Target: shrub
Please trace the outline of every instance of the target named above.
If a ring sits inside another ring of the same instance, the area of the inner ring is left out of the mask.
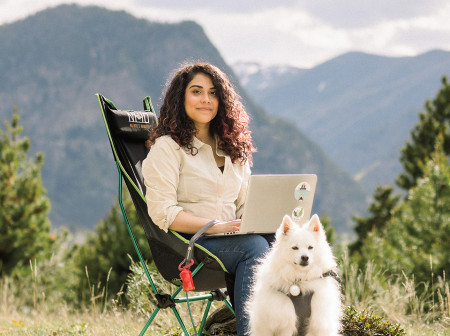
[[[406,335],[405,331],[397,324],[393,324],[390,322],[385,321],[380,317],[370,312],[365,311],[359,312],[353,306],[345,307],[344,313],[342,330],[342,334],[346,336],[399,336]]]
[[[121,210],[117,200],[104,219],[100,220],[96,227],[95,232],[89,233],[86,240],[83,244],[73,246],[70,251],[67,257],[73,263],[75,276],[78,284],[77,289],[80,302],[84,302],[92,297],[93,285],[104,288],[106,296],[111,294],[115,295],[123,292],[125,283],[130,269],[130,256],[136,256],[136,252],[124,221]],[[140,224],[128,192],[124,198],[124,206],[135,236],[145,259],[151,262],[152,258],[144,232]]]

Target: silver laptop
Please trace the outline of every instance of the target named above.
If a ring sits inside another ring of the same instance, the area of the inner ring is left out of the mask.
[[[316,174],[299,174],[287,175],[251,175],[250,177],[242,219],[240,227],[240,231],[229,234],[274,233],[280,225],[285,214],[287,214],[297,223],[301,225],[305,223],[310,219],[317,179]]]

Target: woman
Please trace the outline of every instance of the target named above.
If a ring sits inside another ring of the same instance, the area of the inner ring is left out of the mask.
[[[232,279],[227,285],[236,313],[238,335],[247,335],[247,320],[244,310],[245,303],[249,295],[254,266],[269,248],[269,242],[263,236],[253,235],[208,237],[208,234],[238,231],[248,182],[254,149],[248,126],[248,116],[236,93],[223,72],[209,64],[201,63],[183,67],[177,72],[170,83],[160,110],[159,123],[153,130],[147,143],[152,149],[143,163],[142,170],[147,190],[146,195],[149,214],[155,224],[167,232],[169,228],[188,236],[194,234],[207,223],[215,219],[220,221],[205,231],[207,235],[196,241],[217,256],[228,270]]]

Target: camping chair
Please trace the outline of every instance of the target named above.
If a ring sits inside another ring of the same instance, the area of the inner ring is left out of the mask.
[[[231,303],[226,299],[226,294],[219,289],[225,287],[225,275],[227,271],[219,259],[204,248],[186,239],[178,233],[174,231],[165,232],[153,223],[148,214],[145,196],[145,187],[141,171],[141,164],[146,157],[150,149],[146,148],[145,141],[148,137],[150,128],[158,122],[149,96],[144,99],[144,111],[132,111],[118,110],[112,102],[100,94],[96,94],[100,106],[109,140],[118,171],[119,182],[118,193],[119,202],[126,225],[137,254],[150,284],[157,303],[155,309],[140,333],[143,335],[161,309],[172,309],[185,336],[189,334],[177,310],[177,304],[195,301],[207,300],[206,307],[199,327],[198,334],[202,333],[213,300],[223,300],[230,310],[234,313]],[[122,180],[124,180],[133,202],[141,225],[144,229],[146,237],[150,246],[152,257],[158,271],[166,281],[178,286],[177,290],[171,295],[159,291],[145,263],[132,228],[134,223],[129,223],[122,199]],[[206,294],[197,294],[193,296],[178,297],[183,288],[180,276],[180,266],[184,261],[186,266],[192,259],[193,269],[192,274],[196,292],[210,292]],[[188,246],[191,253],[187,255]]]

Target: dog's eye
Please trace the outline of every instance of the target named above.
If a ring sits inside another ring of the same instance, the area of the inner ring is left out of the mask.
[[[293,250],[297,250],[300,249],[296,246],[293,246],[292,249]]]
[[[308,249],[311,250],[315,247],[312,246],[309,246]]]

